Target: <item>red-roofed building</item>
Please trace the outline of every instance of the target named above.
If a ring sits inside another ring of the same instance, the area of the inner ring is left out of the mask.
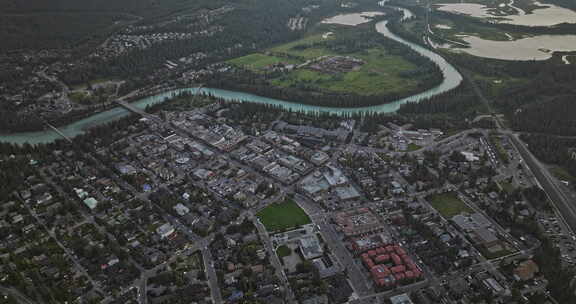
[[[401,255],[401,259],[403,260],[405,264],[408,264],[413,261],[411,259],[408,255],[404,254],[405,255]]]
[[[403,265],[398,265],[400,266],[395,266],[390,269],[392,272],[393,273],[401,273],[405,271],[406,269],[407,268]]]
[[[395,246],[395,250],[398,255],[405,255],[407,254],[405,250],[401,247],[399,246]]]
[[[386,266],[382,265],[376,265],[370,269],[370,271],[374,280],[376,281],[379,279],[381,279],[389,275],[390,275],[390,271]]]
[[[405,272],[405,275],[406,279],[413,279],[415,276],[413,271],[408,270],[408,271]]]
[[[395,265],[401,265],[402,263],[401,259],[397,254],[393,253],[390,256],[393,261]]]
[[[368,258],[366,259],[363,260],[363,261],[367,268],[370,269],[375,266],[375,264],[372,259]]]
[[[384,227],[380,221],[379,217],[367,208],[360,208],[356,209],[340,212],[335,215],[334,220],[338,225],[340,230],[348,237],[362,235],[374,234],[382,231]]]
[[[390,260],[390,256],[387,254],[382,254],[384,255],[380,255],[375,258],[375,262],[381,264],[379,263],[384,263],[389,261]]]

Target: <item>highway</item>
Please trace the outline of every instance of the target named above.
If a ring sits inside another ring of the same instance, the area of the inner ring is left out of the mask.
[[[523,142],[514,134],[508,134],[509,138],[520,154],[548,196],[556,210],[556,212],[559,217],[565,224],[573,235],[576,230],[576,206],[559,187],[557,181],[551,175],[548,169],[534,157]]]
[[[473,78],[466,73],[462,73],[467,81],[471,84],[474,91],[490,112],[496,124],[499,131],[509,137],[510,141],[525,162],[528,167],[549,198],[559,219],[563,222],[565,226],[570,232],[573,237],[576,230],[576,205],[570,201],[565,193],[559,188],[558,183],[551,175],[548,169],[531,153],[527,147],[518,137],[518,135],[508,128],[506,128],[498,116],[493,110],[491,102],[485,97]]]

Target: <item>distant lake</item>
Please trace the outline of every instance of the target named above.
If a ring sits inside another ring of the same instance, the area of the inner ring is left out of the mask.
[[[563,23],[576,23],[576,12],[571,10],[550,4],[543,4],[535,1],[535,4],[542,7],[534,10],[530,13],[526,13],[520,9],[513,6],[513,1],[508,5],[514,8],[519,14],[501,16],[491,13],[489,8],[484,5],[476,3],[456,3],[438,4],[438,10],[481,18],[489,18],[498,23],[503,23],[527,26],[551,26]]]
[[[333,17],[323,20],[322,23],[327,24],[336,24],[354,26],[365,23],[370,22],[372,17],[384,15],[384,12],[364,12],[360,13],[354,13],[337,15]]]
[[[457,49],[460,52],[464,52],[475,56],[489,58],[507,60],[545,60],[551,58],[554,51],[576,51],[576,35],[542,35],[509,41],[501,41],[487,40],[473,36],[460,37],[470,45],[470,48]]]

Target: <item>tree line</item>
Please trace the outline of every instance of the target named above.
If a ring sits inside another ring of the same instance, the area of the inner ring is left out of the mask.
[[[560,166],[566,170],[572,176],[576,177],[576,158],[571,157],[576,153],[576,138],[566,138],[551,136],[543,134],[532,134],[528,135],[524,134],[520,137],[528,146],[530,150],[537,158],[546,163]]]

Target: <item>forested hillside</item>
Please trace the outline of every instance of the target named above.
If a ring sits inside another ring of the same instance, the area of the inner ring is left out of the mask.
[[[0,51],[19,49],[51,49],[75,47],[90,39],[103,39],[112,32],[128,24],[146,26],[176,18],[180,15],[190,15],[206,10],[212,10],[228,5],[234,6],[236,10],[223,21],[223,26],[234,25],[227,29],[236,30],[225,37],[218,37],[226,39],[234,36],[239,42],[248,35],[256,34],[260,38],[263,33],[273,36],[279,34],[277,27],[281,26],[285,27],[288,15],[293,16],[301,12],[302,7],[311,4],[320,3],[326,1],[303,1],[299,0],[287,1],[239,0],[86,0],[34,0],[30,1],[0,0],[1,15],[0,22]],[[194,30],[189,28],[185,32]],[[263,39],[270,40],[269,36]]]
[[[80,11],[103,12],[127,13],[140,14],[146,17],[153,16],[157,16],[185,8],[212,8],[226,2],[246,2],[246,1],[208,0],[80,0],[28,0],[24,1],[16,0],[0,0],[0,6],[7,12],[65,12]]]
[[[564,138],[547,135],[522,135],[521,139],[526,142],[532,153],[540,160],[548,164],[558,165],[562,167],[572,176],[576,176],[576,160],[572,157],[574,152],[576,152],[576,139]]]
[[[141,0],[32,0],[28,1],[6,0],[0,0],[0,38],[2,42],[0,46],[0,51],[4,51],[16,49],[46,49],[71,48],[91,39],[104,38],[111,32],[120,28],[126,24],[138,21],[147,22],[185,10],[213,9],[229,3],[239,3],[251,1],[209,0],[165,0],[161,1]]]
[[[512,121],[514,128],[520,130],[528,132],[545,133],[572,136],[576,134],[576,104],[574,95],[556,97],[549,101],[534,102],[525,106],[515,114]]]
[[[496,105],[504,111],[512,122],[515,129],[520,131],[537,132],[565,135],[572,135],[576,134],[576,123],[574,119],[576,112],[576,103],[573,102],[576,95],[576,69],[570,66],[549,66],[540,70],[533,79],[526,85],[511,89],[503,93],[501,97],[497,99]]]

